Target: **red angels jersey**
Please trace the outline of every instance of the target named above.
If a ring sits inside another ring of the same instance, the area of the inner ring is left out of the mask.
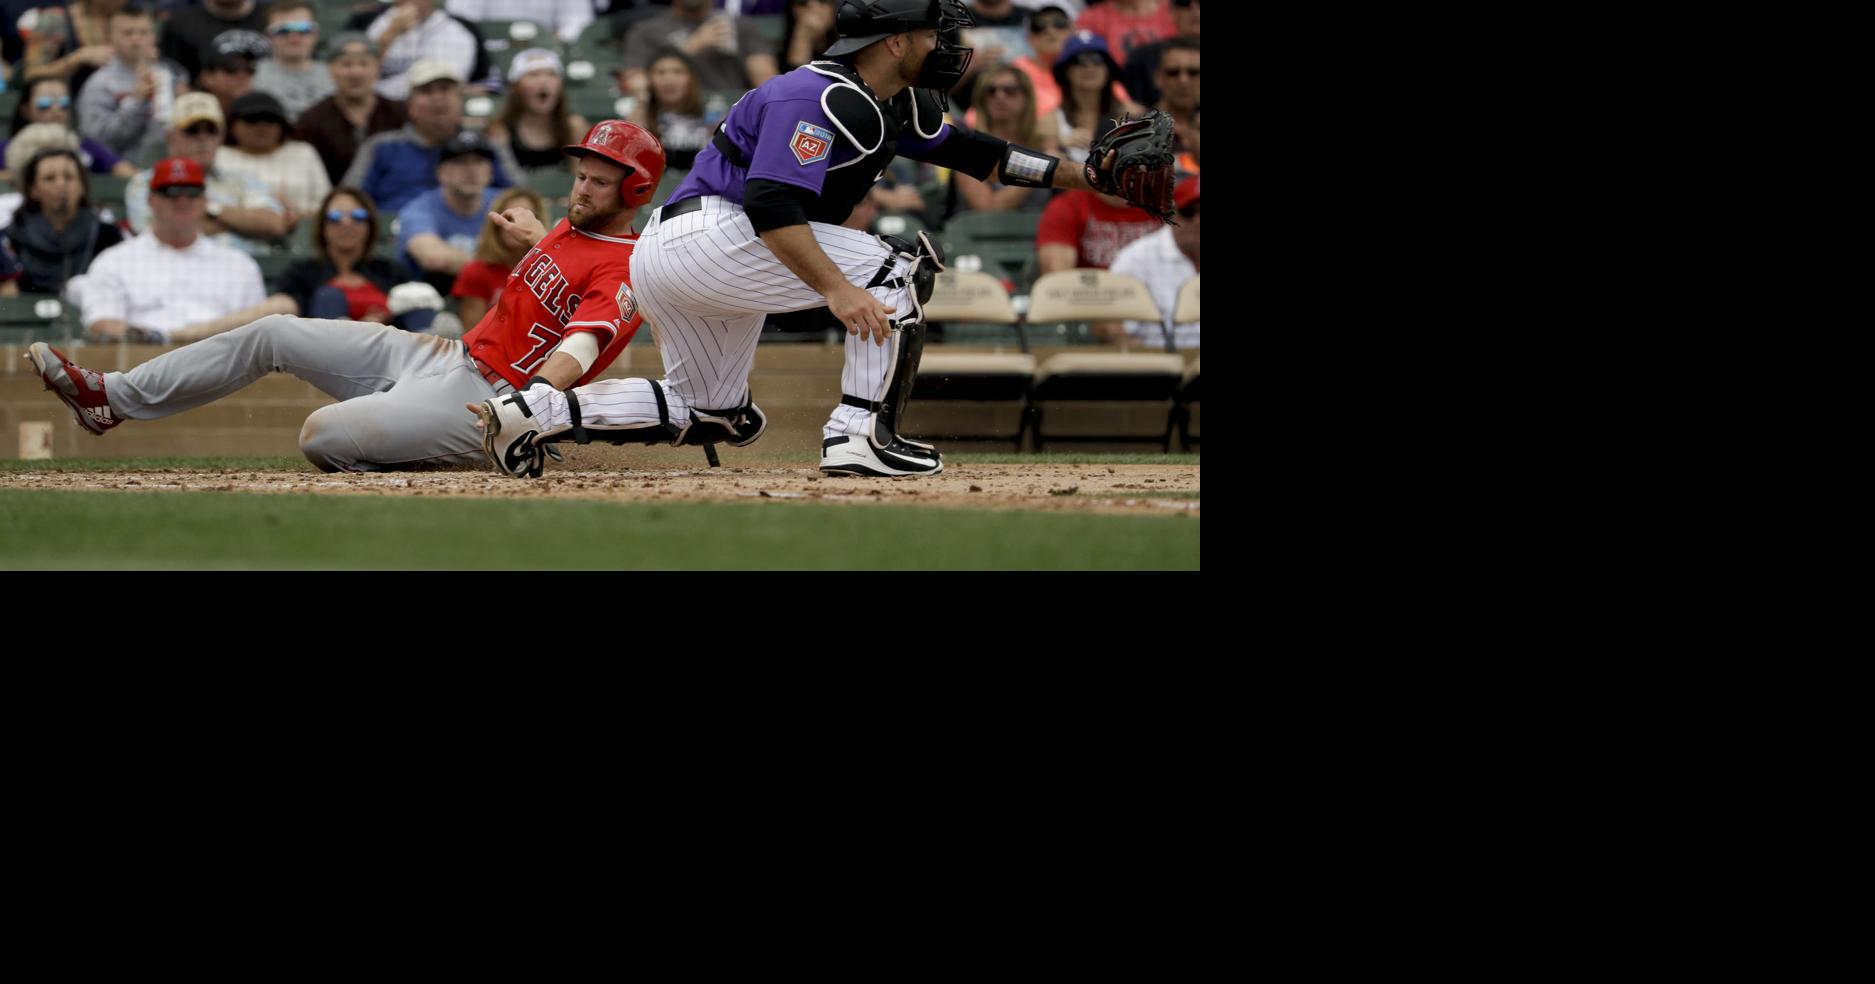
[[[575,385],[587,384],[612,363],[643,321],[628,283],[628,267],[636,238],[618,238],[576,230],[564,218],[512,268],[497,303],[464,338],[472,355],[493,369],[520,390],[568,334],[583,331],[597,335],[601,354]]]

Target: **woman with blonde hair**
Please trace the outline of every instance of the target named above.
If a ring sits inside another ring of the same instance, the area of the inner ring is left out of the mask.
[[[1035,113],[1036,93],[1027,75],[1015,66],[1004,64],[983,72],[974,87],[969,121],[976,129],[1014,144],[1054,155],[1058,145],[1055,135],[1041,126]],[[953,187],[964,209],[976,211],[1005,211],[1042,210],[1051,196],[1049,189],[1008,187],[994,180],[980,181],[960,171],[953,171]]]
[[[560,57],[547,49],[533,48],[521,52],[514,57],[509,70],[509,89],[499,112],[486,129],[491,140],[508,143],[518,164],[525,170],[568,169],[568,159],[560,152],[563,147],[578,143],[590,127],[585,118],[568,111],[563,68]]]
[[[473,328],[496,303],[513,267],[526,253],[526,249],[515,249],[507,245],[494,223],[485,222],[477,238],[472,260],[458,273],[450,295],[457,298],[459,315],[465,331]],[[499,214],[516,205],[530,208],[544,225],[551,226],[553,222],[540,195],[517,185],[501,193],[492,203],[491,210]]]

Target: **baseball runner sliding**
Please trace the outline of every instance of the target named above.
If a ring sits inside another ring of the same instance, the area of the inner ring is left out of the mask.
[[[959,82],[973,55],[960,36],[974,21],[960,0],[842,0],[835,23],[841,37],[820,60],[767,82],[740,99],[669,201],[655,211],[632,256],[631,283],[664,356],[664,379],[608,379],[563,392],[541,384],[475,408],[488,434],[488,458],[508,474],[538,474],[541,444],[565,439],[746,445],[760,436],[766,422],[747,385],[765,316],[826,305],[847,329],[841,400],[823,426],[821,471],[876,476],[931,475],[943,470],[940,452],[899,432],[923,344],[922,308],[943,258],[923,233],[914,243],[843,228],[841,224],[897,154],[1022,187],[1086,188],[1120,195],[1161,215],[1171,214],[1169,127],[1163,127],[1166,147],[1120,148],[1097,142],[1089,168],[1059,168],[1059,159],[945,122],[946,91]],[[1114,166],[1120,157],[1131,162],[1122,174]]]
[[[75,364],[45,343],[34,343],[27,354],[48,386],[92,433],[100,434],[127,419],[155,419],[201,406],[237,391],[272,371],[291,373],[343,402],[320,408],[305,420],[299,446],[310,462],[327,471],[392,470],[438,464],[478,464],[488,452],[484,430],[461,407],[509,398],[533,379],[551,387],[589,381],[615,360],[643,319],[628,283],[633,214],[652,196],[664,169],[664,153],[657,139],[632,123],[615,120],[594,125],[582,143],[563,149],[576,159],[570,213],[550,233],[530,211],[518,208],[489,216],[515,244],[533,246],[514,268],[497,304],[460,342],[376,324],[273,315],[160,356],[126,372],[100,373]],[[527,446],[524,459],[505,462],[506,471],[539,471],[546,446]]]

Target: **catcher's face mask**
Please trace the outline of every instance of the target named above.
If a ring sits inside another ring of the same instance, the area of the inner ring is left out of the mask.
[[[973,49],[962,44],[962,32],[964,28],[974,26],[974,19],[961,0],[936,0],[939,13],[937,47],[926,56],[922,67],[913,85],[937,92],[942,108],[948,109],[947,92],[960,82],[973,56]]]

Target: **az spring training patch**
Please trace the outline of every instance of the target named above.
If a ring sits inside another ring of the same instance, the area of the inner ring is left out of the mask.
[[[828,158],[834,137],[832,132],[824,128],[802,120],[797,126],[789,147],[802,167]]]

